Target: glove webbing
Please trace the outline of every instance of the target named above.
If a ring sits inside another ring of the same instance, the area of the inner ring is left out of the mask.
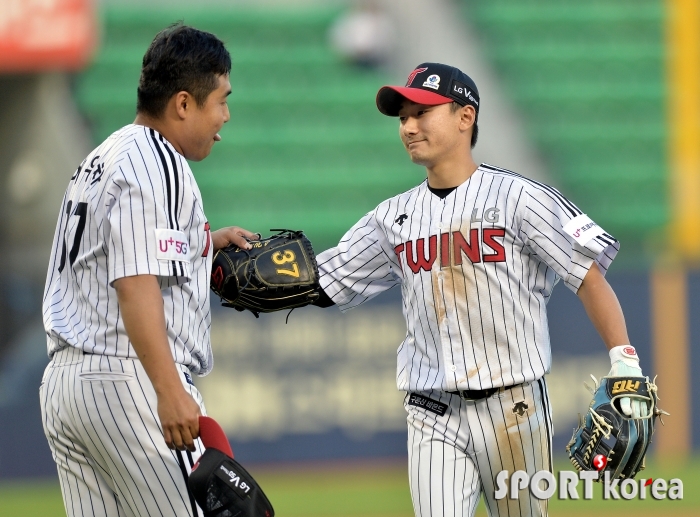
[[[603,438],[610,438],[613,428],[609,423],[592,408],[589,410],[594,426],[583,456],[586,463],[590,463],[590,456],[592,453],[599,440],[600,435],[602,434]],[[581,471],[584,470],[580,463],[572,457],[571,460],[577,470]],[[569,451],[572,444],[571,442],[567,447],[567,451]]]

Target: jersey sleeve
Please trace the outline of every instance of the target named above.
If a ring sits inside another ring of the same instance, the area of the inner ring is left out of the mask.
[[[539,189],[531,188],[526,190],[526,200],[520,226],[519,234],[527,246],[536,254],[539,259],[553,269],[557,274],[573,292],[577,292],[585,276],[593,263],[597,263],[602,273],[606,273],[608,268],[619,250],[619,242],[604,230],[554,188],[543,186]]]
[[[386,237],[376,224],[374,212],[370,212],[347,232],[336,247],[326,250],[317,256],[321,287],[343,312],[359,305],[401,282],[401,277],[397,273],[399,266],[387,251]]]
[[[109,252],[108,281],[110,285],[119,278],[138,275],[156,275],[162,288],[187,282],[191,279],[190,248],[186,233],[181,230],[178,220],[177,205],[173,196],[158,180],[158,174],[148,174],[144,165],[139,169],[137,164],[131,163],[131,167],[120,167],[112,176],[105,198],[105,216],[104,239]]]

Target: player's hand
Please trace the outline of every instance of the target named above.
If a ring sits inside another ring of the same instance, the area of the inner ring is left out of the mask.
[[[233,244],[242,249],[252,249],[249,240],[259,240],[261,236],[259,233],[254,233],[239,227],[231,226],[233,227],[226,227],[212,232],[213,249],[216,251],[229,245]]]
[[[639,365],[639,361],[634,348],[628,345],[616,347],[610,352],[612,363],[608,377],[643,377],[643,373]],[[628,416],[634,418],[639,418],[648,416],[649,412],[649,407],[646,402],[628,397],[624,397],[620,399],[620,407],[623,413]]]
[[[158,396],[158,413],[163,430],[164,438],[168,447],[172,449],[195,451],[194,441],[199,435],[199,417],[201,413],[199,405],[184,389],[178,389],[163,393]]]
[[[628,397],[624,397],[620,399],[620,407],[623,413],[628,416],[634,418],[639,418],[647,416],[650,411],[646,402]],[[642,371],[640,368],[628,365],[620,361],[616,361],[612,366],[608,376],[611,377],[643,377]]]

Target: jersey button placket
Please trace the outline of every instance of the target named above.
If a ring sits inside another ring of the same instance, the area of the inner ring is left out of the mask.
[[[438,318],[437,322],[445,367],[448,372],[453,371],[454,366],[451,362],[452,355],[450,351],[450,343],[448,329],[447,308],[444,303],[444,299],[441,295],[435,302],[439,304],[444,315],[442,318]],[[435,279],[440,294],[444,293],[444,274],[439,264],[438,259],[436,259],[436,263],[437,273]],[[433,225],[435,229],[432,234],[440,235],[445,225],[440,221],[436,221]]]
[[[448,309],[442,296],[435,302],[441,305],[444,312],[444,317],[438,319],[438,325],[446,371],[455,373],[458,368],[452,362],[453,355],[452,348],[452,344],[450,338],[450,327]],[[437,263],[437,271],[436,280],[438,283],[438,292],[444,294],[445,290],[444,280],[445,274]],[[445,231],[445,229],[450,227],[450,223],[439,220],[433,223],[435,230],[431,233],[439,235]]]
[[[453,355],[452,344],[450,337],[450,332],[451,332],[449,319],[448,308],[444,305],[444,301],[441,296],[436,302],[441,305],[445,315],[444,317],[438,320],[438,325],[444,360],[447,371],[452,372],[457,372],[457,367],[452,362]],[[440,293],[444,293],[444,273],[439,269],[437,275],[437,280]]]

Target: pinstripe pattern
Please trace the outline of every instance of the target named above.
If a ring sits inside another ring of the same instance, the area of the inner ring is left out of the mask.
[[[521,490],[518,500],[494,500],[495,476],[502,470],[524,470],[532,474],[541,470],[551,470],[551,420],[548,414],[549,404],[544,380],[517,387],[480,401],[465,401],[458,396],[435,390],[423,391],[419,394],[449,405],[445,416],[440,416],[422,408],[406,405],[408,428],[409,480],[416,517],[458,517],[474,515],[482,493],[490,515],[511,516],[534,516],[547,515],[547,502],[531,497],[528,490]],[[516,401],[528,404],[528,411],[520,417],[512,411]]]
[[[183,372],[183,385],[202,407],[201,397],[195,388],[184,381],[184,371],[205,375],[211,370],[209,282],[211,267],[211,247],[200,192],[187,162],[158,132],[141,126],[129,125],[114,133],[85,159],[69,182],[55,233],[43,302],[43,313],[50,361],[40,391],[44,429],[57,465],[67,514],[72,517],[115,516],[193,516],[198,510],[185,485],[193,458],[180,461],[165,444],[157,413],[157,397],[130,342],[121,318],[113,281],[126,276],[149,274],[157,277],[161,288],[168,340],[177,367]],[[162,232],[173,232],[187,247],[178,256],[164,255]]]
[[[379,205],[348,231],[337,246],[318,255],[322,287],[343,311],[351,309],[394,285],[401,285],[407,336],[398,348],[397,387],[405,391],[477,389],[512,385],[541,378],[552,367],[546,309],[554,285],[561,279],[575,293],[594,260],[605,274],[620,246],[607,232],[589,241],[584,248],[563,230],[564,225],[582,212],[554,189],[503,169],[484,164],[464,183],[443,199],[431,193],[426,182]],[[407,216],[400,225],[400,215]]]
[[[71,517],[154,516],[192,516],[192,508],[186,485],[175,453],[165,446],[157,414],[157,397],[140,361],[101,355],[86,355],[79,349],[68,347],[57,352],[45,372],[40,391],[43,426],[57,466],[67,514]],[[196,388],[185,381],[183,373],[183,386],[205,412],[201,397]],[[198,439],[196,457],[202,453]],[[185,470],[189,473],[190,463],[184,463]]]
[[[396,285],[401,285],[407,333],[397,352],[397,386],[401,390],[425,396],[449,405],[444,417],[406,403],[408,430],[409,472],[414,509],[418,517],[472,516],[483,493],[490,515],[513,516],[547,515],[547,504],[522,491],[519,500],[494,500],[494,479],[500,470],[526,470],[531,475],[540,470],[551,470],[551,414],[544,375],[551,369],[551,356],[546,307],[557,280],[576,293],[594,261],[605,274],[619,248],[619,243],[604,231],[581,246],[563,227],[583,212],[553,188],[504,169],[482,164],[466,182],[444,195],[435,195],[425,183],[380,204],[348,231],[337,246],[318,255],[322,287],[343,312]],[[478,390],[515,385],[491,398],[472,402],[446,392],[458,390]],[[524,402],[528,412],[519,416],[515,403]]]
[[[211,251],[202,257],[208,239],[200,192],[186,160],[156,131],[141,126],[129,125],[114,133],[87,157],[71,180],[63,202],[55,234],[43,302],[44,323],[48,338],[49,355],[66,346],[78,347],[90,353],[129,358],[136,357],[121,320],[112,283],[120,277],[142,274],[157,275],[162,289],[168,336],[176,363],[186,365],[193,373],[207,374],[213,365],[209,334],[210,328],[209,283],[211,264]],[[183,232],[189,244],[189,262],[157,259],[156,229],[171,229]],[[86,217],[77,216],[74,207],[86,202]],[[66,249],[75,250],[74,261],[67,257]],[[62,259],[65,267],[59,271]]]

